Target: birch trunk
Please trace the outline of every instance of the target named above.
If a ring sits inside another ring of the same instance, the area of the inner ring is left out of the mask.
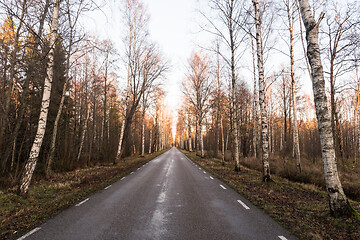
[[[196,155],[199,156],[200,156],[200,130],[198,116],[197,114],[196,121],[196,137],[195,135],[196,144],[195,142],[196,148]]]
[[[233,28],[233,24],[232,16],[230,16],[230,22],[229,31],[230,37],[231,59],[231,65],[232,85],[231,108],[232,114],[231,118],[232,124],[232,129],[233,147],[232,152],[233,150],[233,154],[235,165],[235,171],[240,171],[239,152],[238,130],[237,123],[237,111],[236,94],[235,90],[236,86],[236,82],[235,63],[235,48]],[[232,3],[233,5],[233,0]]]
[[[262,163],[263,181],[266,182],[271,180],[270,174],[269,157],[269,145],[268,126],[266,108],[266,93],[264,77],[263,56],[263,51],[261,29],[261,24],[259,8],[259,0],[252,0],[254,6],[256,27],[256,35],[257,55],[258,61],[259,95],[259,100],[261,119],[262,146]]]
[[[82,151],[84,144],[86,132],[87,131],[88,121],[90,117],[90,103],[88,103],[87,108],[86,119],[85,121],[83,130],[81,134],[81,138],[80,145],[76,161],[78,162],[80,159]]]
[[[50,37],[50,48],[48,56],[47,71],[44,84],[42,102],[41,106],[40,113],[36,135],[30,152],[29,158],[26,163],[25,168],[20,184],[19,190],[21,195],[26,194],[28,190],[37,162],[43,140],[46,128],[47,117],[49,109],[51,91],[51,87],[53,79],[54,56],[54,52],[55,44],[57,36],[60,0],[55,0],[54,5]]]
[[[150,129],[150,133],[149,144],[149,154],[153,153],[152,152],[152,129]]]
[[[72,47],[73,37],[73,27],[70,14],[68,11],[68,18],[70,29],[69,44],[67,52],[66,69],[66,73],[65,82],[63,87],[62,94],[60,102],[59,107],[54,124],[52,136],[51,140],[49,153],[47,161],[46,172],[46,177],[50,177],[52,173],[52,164],[54,157],[56,141],[58,126],[64,103],[65,99],[66,91],[69,80],[70,59]],[[68,8],[69,10],[69,2],[67,2]]]
[[[141,156],[144,157],[145,155],[145,108],[143,109],[142,118],[142,141]]]
[[[253,38],[251,37],[252,56],[253,70],[254,85],[253,102],[253,152],[254,158],[257,158],[257,154],[258,136],[258,102],[257,97],[258,99],[257,89],[257,85],[256,80],[257,82],[256,76],[255,49],[254,50]]]
[[[202,128],[200,124],[200,130],[199,129],[200,135],[200,145],[201,157],[204,158],[204,145],[203,138],[202,129],[201,128]]]
[[[122,122],[121,128],[120,135],[119,143],[116,157],[114,160],[114,164],[120,160],[121,156],[122,146],[125,129],[126,119],[125,116]]]
[[[190,117],[188,114],[188,134],[189,138],[188,142],[189,152],[192,152],[192,144],[191,140],[192,142],[191,137],[191,128]]]
[[[352,213],[350,205],[343,190],[338,174],[334,146],[331,124],[331,120],[325,87],[325,82],[318,41],[318,31],[319,25],[325,14],[321,14],[320,19],[316,23],[311,11],[311,10],[308,0],[299,0],[301,15],[306,29],[307,51],[307,55],[311,68],[313,87],[315,105],[317,118],[318,120],[324,170],[325,179],[329,200],[330,213],[335,216],[350,216]]]
[[[222,165],[225,165],[225,142],[224,135],[223,120],[221,115],[220,123],[221,127],[222,143]]]
[[[288,2],[287,6],[288,20],[289,24],[290,44],[290,66],[291,84],[293,112],[293,150],[295,154],[297,169],[300,173],[302,171],[301,164],[299,140],[298,130],[297,115],[297,105],[295,87],[295,81],[294,62],[295,64],[294,55],[294,35],[293,30],[295,19],[295,0],[293,0],[292,2],[292,6],[290,9],[290,2]]]

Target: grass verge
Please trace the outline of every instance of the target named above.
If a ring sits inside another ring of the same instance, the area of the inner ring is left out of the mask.
[[[144,157],[129,157],[114,165],[99,166],[62,173],[56,174],[51,179],[47,180],[42,179],[34,182],[30,187],[27,195],[22,197],[14,193],[16,189],[11,189],[6,192],[0,192],[0,239],[10,239],[19,234],[28,231],[37,226],[66,208],[73,205],[86,198],[93,193],[120,179],[144,164],[168,150],[164,150]]]
[[[330,215],[328,206],[327,193],[315,185],[293,182],[284,178],[272,175],[274,182],[266,183],[262,182],[262,172],[242,166],[239,172],[234,172],[234,164],[227,162],[224,167],[219,159],[198,157],[194,152],[189,152],[181,150],[185,155],[218,178],[226,183],[236,191],[241,194],[285,228],[300,239],[351,239],[360,240],[360,222],[359,218],[335,218]],[[353,207],[359,212],[360,210],[360,202],[354,201],[350,201]]]

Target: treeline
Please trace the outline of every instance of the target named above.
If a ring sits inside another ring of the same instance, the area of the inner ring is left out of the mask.
[[[1,1],[0,38],[0,160],[1,165],[0,184],[3,188],[18,186],[21,194],[27,193],[34,171],[40,176],[45,175],[50,178],[54,172],[60,172],[97,164],[116,164],[121,158],[132,155],[142,155],[162,150],[172,144],[171,113],[164,101],[165,96],[161,86],[161,82],[167,69],[167,64],[157,46],[151,40],[148,33],[148,19],[145,8],[136,0],[122,2],[126,21],[122,24],[127,30],[123,41],[126,49],[120,51],[115,49],[114,44],[109,40],[100,40],[95,36],[88,36],[79,23],[83,13],[96,10],[100,7],[92,0],[16,1]],[[121,65],[124,70],[117,74]],[[126,59],[124,64],[119,58]]]
[[[342,171],[349,172],[355,168],[359,168],[359,107],[360,80],[358,72],[359,56],[359,33],[360,29],[359,6],[356,2],[342,3],[335,1],[312,5],[306,0],[261,1],[213,0],[209,3],[209,12],[200,12],[205,22],[201,28],[215,37],[214,43],[191,55],[188,62],[188,70],[183,85],[183,104],[178,115],[176,141],[179,146],[190,151],[196,151],[199,156],[219,157],[226,161],[233,161],[235,171],[240,171],[240,161],[247,165],[261,169],[263,173],[263,182],[271,181],[271,166],[286,168],[287,174],[301,175],[303,171],[322,165],[331,213],[336,216],[353,214],[344,192],[338,174],[337,165],[340,164]],[[300,89],[308,75],[312,81],[313,91],[304,92]],[[319,17],[314,17],[315,12],[320,12]],[[261,157],[261,164],[256,160]]]

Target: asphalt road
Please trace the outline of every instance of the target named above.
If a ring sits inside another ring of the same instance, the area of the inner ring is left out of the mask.
[[[154,159],[136,171],[61,213],[18,239],[47,239],[45,240],[87,239],[197,239],[259,239],[263,240],[278,239],[297,239],[279,225],[236,192],[185,157],[181,152],[174,148]]]

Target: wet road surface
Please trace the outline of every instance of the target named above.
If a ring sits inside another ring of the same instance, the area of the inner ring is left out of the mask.
[[[74,239],[78,240],[103,239],[224,239],[260,239],[264,240],[277,239],[297,239],[279,225],[236,192],[191,161],[183,154],[175,148],[172,149],[154,159],[134,172],[66,210],[19,238],[29,240],[49,239],[58,240]]]

